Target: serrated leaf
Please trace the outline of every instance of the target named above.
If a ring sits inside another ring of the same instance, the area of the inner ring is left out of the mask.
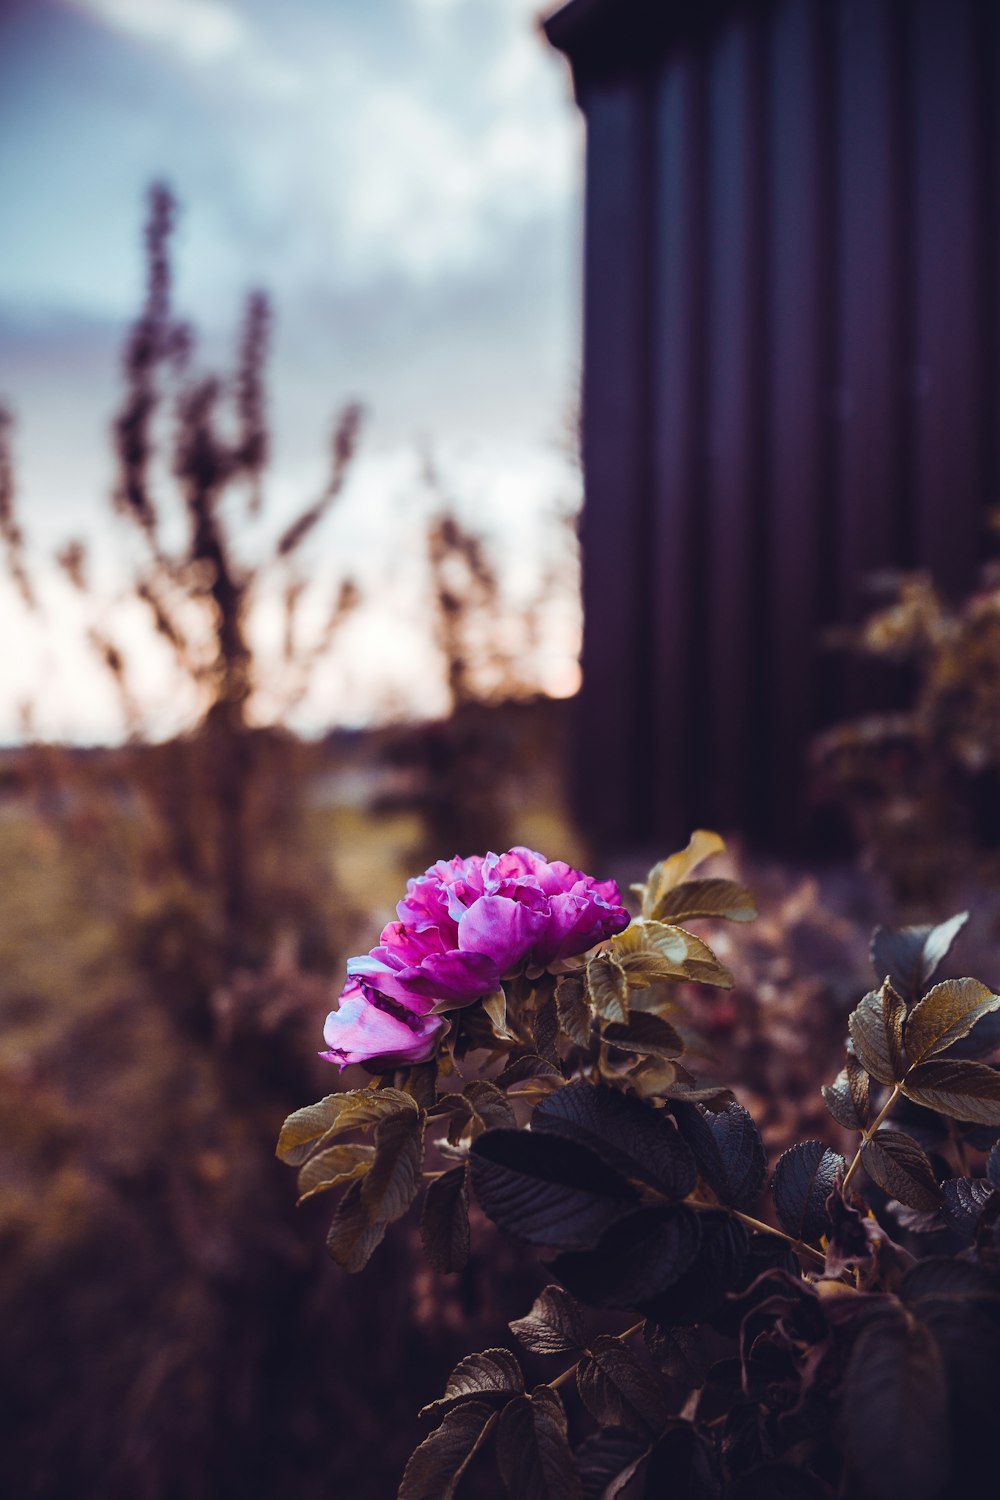
[[[535,1050],[542,1057],[557,1065],[559,1061],[557,1046],[559,1031],[559,1022],[554,994],[551,990],[538,999],[531,1020],[531,1028]]]
[[[418,1107],[413,1097],[400,1090],[390,1088],[381,1090],[367,1088],[329,1096],[288,1116],[282,1127],[275,1154],[288,1165],[301,1165],[312,1151],[324,1146],[337,1135],[372,1124],[390,1114],[405,1111],[415,1113]]]
[[[922,1211],[930,1211],[941,1206],[942,1194],[936,1180],[932,1164],[924,1151],[913,1138],[899,1131],[881,1129],[862,1147],[861,1162],[870,1178],[892,1197],[909,1207]]]
[[[584,1405],[602,1427],[625,1427],[641,1435],[656,1437],[664,1428],[671,1413],[664,1385],[618,1336],[602,1335],[596,1337],[577,1365],[577,1386]]]
[[[499,1228],[531,1243],[569,1249],[588,1248],[596,1243],[605,1229],[632,1210],[637,1194],[629,1183],[584,1145],[546,1132],[497,1130],[482,1135],[474,1144],[470,1156],[473,1187],[481,1207]]]
[[[871,946],[871,959],[878,982],[888,975],[897,991],[905,1001],[912,1003],[919,999],[968,918],[968,912],[962,912],[943,923],[933,926],[916,926],[897,930],[881,927],[875,929]]]
[[[943,1211],[945,1219],[951,1228],[965,1238],[972,1238],[987,1205],[993,1197],[995,1191],[991,1183],[984,1178],[967,1177],[946,1180],[941,1185],[944,1202]]]
[[[747,1111],[737,1103],[731,1103],[713,1114],[697,1105],[675,1099],[671,1107],[681,1133],[693,1151],[701,1174],[722,1201],[738,1209],[745,1210],[752,1206],[763,1187],[767,1172],[766,1152],[758,1129]]]
[[[562,1075],[558,1066],[552,1062],[533,1053],[521,1053],[505,1066],[495,1080],[498,1087],[505,1089],[517,1083],[539,1078],[556,1079],[561,1080]]]
[[[609,1229],[592,1251],[559,1255],[550,1267],[572,1293],[589,1306],[642,1310],[682,1276],[698,1255],[701,1238],[701,1217],[685,1205],[641,1209]]]
[[[903,1091],[911,1100],[955,1119],[1000,1127],[1000,1072],[986,1064],[973,1061],[952,1061],[937,1059],[919,1065],[911,1070],[902,1085]]]
[[[334,1146],[320,1151],[310,1158],[301,1169],[298,1176],[299,1204],[317,1194],[364,1175],[369,1169],[375,1158],[375,1147],[361,1143],[349,1143]]]
[[[700,1323],[715,1314],[724,1303],[727,1295],[744,1282],[749,1248],[749,1237],[743,1225],[725,1210],[709,1210],[698,1213],[701,1241],[699,1252],[684,1274],[662,1292],[640,1308],[661,1324],[677,1327]]]
[[[896,1083],[902,1078],[906,1068],[903,1046],[903,1023],[905,1016],[905,1007],[901,998],[887,981],[880,991],[869,992],[850,1015],[848,1025],[858,1060],[867,1072],[879,1082],[891,1085]]]
[[[574,1352],[583,1347],[586,1337],[582,1314],[574,1298],[561,1287],[552,1284],[542,1290],[527,1316],[509,1323],[510,1330],[531,1353],[549,1354]]]
[[[842,1416],[849,1475],[847,1492],[861,1500],[878,1500],[889,1495],[907,1496],[907,1500],[939,1500],[949,1474],[949,1433],[947,1387],[939,1349],[930,1331],[909,1315],[875,1318],[863,1328],[852,1350],[845,1377]]]
[[[587,989],[593,1009],[598,1016],[613,1022],[625,1022],[629,1015],[628,992],[628,982],[622,965],[610,951],[604,950],[588,960],[586,971]]]
[[[575,1451],[574,1459],[582,1481],[584,1500],[615,1500],[624,1493],[650,1451],[646,1441],[625,1430],[618,1429],[590,1434]]]
[[[361,1188],[361,1204],[370,1221],[394,1222],[407,1212],[420,1188],[423,1153],[424,1116],[422,1112],[408,1111],[390,1114],[376,1125],[374,1137],[375,1159],[363,1180]]]
[[[685,1051],[685,1044],[681,1036],[669,1022],[652,1013],[634,1010],[626,1024],[607,1023],[603,1029],[602,1036],[607,1045],[617,1050],[626,1051],[669,1060],[679,1057]]]
[[[512,1352],[503,1348],[493,1348],[463,1357],[450,1374],[442,1397],[424,1406],[420,1413],[421,1417],[453,1409],[456,1404],[470,1400],[488,1400],[494,1402],[498,1399],[524,1392],[524,1381],[520,1363]]]
[[[810,1140],[789,1148],[778,1160],[772,1182],[772,1189],[779,1221],[787,1233],[797,1240],[810,1243],[820,1238],[831,1227],[826,1202],[840,1173],[844,1172],[846,1165],[843,1156],[827,1147],[822,1141]]]
[[[558,980],[555,991],[555,998],[560,1028],[569,1040],[577,1045],[585,1047],[589,1045],[593,1023],[593,1014],[588,1000],[582,973],[565,974]]]
[[[356,1273],[362,1270],[384,1237],[388,1225],[385,1220],[370,1221],[361,1202],[361,1182],[355,1181],[350,1184],[337,1206],[327,1234],[326,1247],[332,1258],[348,1272]]]
[[[907,1057],[912,1065],[928,1060],[944,1051],[953,1043],[966,1036],[983,1017],[1000,1008],[1000,996],[991,993],[988,987],[972,979],[945,980],[933,987],[911,1010],[905,1022],[904,1039]]]
[[[836,1121],[848,1130],[864,1130],[870,1114],[870,1087],[868,1075],[853,1055],[848,1055],[845,1066],[831,1085],[822,1087],[822,1095],[829,1111]]]
[[[703,940],[683,928],[649,919],[638,919],[612,940],[612,951],[621,963],[632,985],[653,983],[665,980],[688,980],[729,989],[735,982],[732,975]]]
[[[421,1238],[426,1258],[434,1270],[445,1274],[461,1271],[467,1263],[470,1245],[467,1168],[464,1164],[446,1172],[430,1183],[426,1191],[421,1218]]]
[[[537,1386],[530,1396],[521,1396],[510,1402],[501,1414],[497,1429],[497,1457],[500,1473],[511,1500],[582,1500],[582,1488],[569,1445],[565,1412],[558,1394],[547,1386]]]
[[[696,830],[685,849],[656,864],[650,872],[643,888],[642,916],[652,915],[655,908],[669,890],[683,881],[704,860],[725,850],[724,841],[715,833],[705,830]]]
[[[536,1107],[532,1122],[533,1131],[548,1131],[582,1143],[627,1177],[638,1178],[672,1199],[683,1199],[696,1184],[696,1164],[692,1152],[670,1119],[644,1102],[611,1087],[578,1081],[558,1091]]]
[[[652,1359],[663,1372],[689,1389],[697,1389],[705,1384],[709,1370],[729,1347],[728,1343],[710,1327],[665,1327],[647,1319],[643,1331],[644,1341]]]
[[[727,879],[702,879],[685,881],[666,890],[649,916],[666,923],[678,923],[691,918],[714,917],[740,922],[752,921],[758,915],[754,897],[745,886]]]
[[[463,1095],[485,1128],[516,1128],[516,1120],[512,1107],[504,1092],[494,1083],[487,1080],[474,1080],[465,1087]]]
[[[398,1493],[398,1500],[453,1500],[458,1483],[472,1460],[496,1425],[497,1413],[486,1403],[470,1402],[461,1405],[446,1413],[439,1427],[420,1444],[408,1461]]]

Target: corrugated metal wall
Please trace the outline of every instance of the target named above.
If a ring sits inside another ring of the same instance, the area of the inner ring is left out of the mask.
[[[822,626],[858,613],[863,574],[888,565],[928,565],[949,590],[968,586],[984,547],[985,512],[999,500],[1000,3],[995,0],[775,0],[707,19],[657,58],[637,57],[605,78],[591,55],[576,82],[588,125],[584,360],[585,614],[582,793],[594,833],[606,845],[654,845],[702,822],[746,830],[765,843],[792,844],[805,824],[801,769],[809,736],[852,704],[846,667],[819,648]]]

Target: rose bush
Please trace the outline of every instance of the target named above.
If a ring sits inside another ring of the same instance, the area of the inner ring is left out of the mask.
[[[407,881],[407,895],[397,906],[398,919],[384,927],[378,947],[346,964],[349,977],[338,1007],[327,1019],[324,1035],[330,1050],[321,1055],[342,1065],[357,1061],[381,1067],[424,1061],[433,1054],[444,1025],[438,1013],[464,1007],[497,990],[501,981],[523,971],[534,977],[625,929],[630,919],[614,880],[600,882],[560,861],[550,862],[526,847],[515,847],[505,853],[438,861],[419,877]]]

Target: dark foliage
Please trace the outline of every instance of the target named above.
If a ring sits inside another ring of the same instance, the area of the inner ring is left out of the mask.
[[[686,919],[700,914],[705,882],[686,882],[694,910],[685,909],[683,858],[658,866],[641,892],[643,914],[621,936],[564,968],[551,1030],[551,980],[507,982],[506,1007],[455,1012],[457,1034],[438,1066],[447,1079],[452,1057],[479,1055],[495,1085],[479,1104],[483,1081],[439,1095],[431,1077],[403,1071],[290,1116],[278,1149],[306,1178],[328,1141],[375,1125],[374,1152],[356,1157],[357,1171],[400,1181],[400,1198],[359,1215],[364,1190],[353,1180],[342,1200],[358,1229],[350,1268],[357,1268],[422,1183],[411,1167],[397,1173],[398,1147],[378,1144],[387,1119],[451,1122],[438,1147],[453,1165],[429,1174],[428,1198],[449,1182],[442,1244],[452,1243],[468,1165],[478,1206],[506,1233],[541,1250],[555,1281],[511,1327],[533,1372],[536,1360],[562,1357],[563,1370],[534,1389],[509,1351],[493,1349],[463,1360],[428,1413],[445,1419],[414,1453],[401,1485],[401,1500],[453,1492],[485,1477],[489,1452],[507,1496],[704,1500],[900,1495],[935,1500],[963,1493],[989,1445],[983,1423],[1000,1381],[1000,1271],[996,1232],[1000,1146],[1000,1071],[987,1058],[954,1055],[1000,1007],[1000,998],[972,979],[930,983],[961,923],[877,934],[872,954],[882,983],[851,1012],[844,1071],[825,1093],[834,1121],[861,1136],[850,1162],[820,1139],[796,1142],[776,1162],[767,1204],[765,1146],[751,1116],[716,1084],[701,1085],[688,1068],[696,1055],[677,984],[693,976],[724,986],[730,977],[704,943],[651,913]],[[914,1105],[941,1130],[932,1142],[910,1129]],[[616,1308],[634,1319],[616,1334],[607,1325]],[[513,1126],[501,1104],[504,1095],[522,1123]],[[633,1023],[662,1021],[663,1033]]]

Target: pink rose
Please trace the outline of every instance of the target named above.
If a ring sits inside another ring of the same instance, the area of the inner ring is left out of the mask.
[[[505,853],[440,861],[407,885],[407,894],[397,907],[398,920],[385,926],[380,943],[367,955],[348,960],[348,975],[419,1015],[461,1007],[496,989],[503,978],[525,970],[535,973],[588,949],[625,928],[630,920],[614,881],[599,882],[561,862],[550,863],[531,849],[517,847]]]
[[[362,1063],[377,1069],[412,1065],[427,1060],[435,1051],[444,1021],[434,1016],[421,1016],[395,1005],[378,994],[369,994],[358,981],[350,979],[342,992],[338,1008],[327,1017],[323,1035],[329,1049],[319,1055],[343,1067],[353,1063]]]

